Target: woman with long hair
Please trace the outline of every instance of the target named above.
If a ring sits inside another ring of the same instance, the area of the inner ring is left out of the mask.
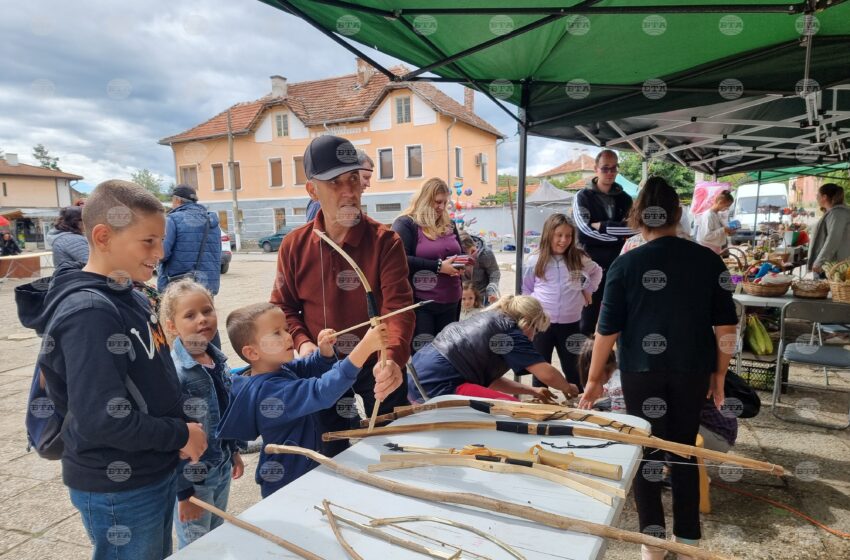
[[[53,262],[55,270],[68,261],[83,266],[87,263],[89,255],[89,246],[83,232],[82,213],[82,206],[69,206],[61,209],[52,229],[47,233],[47,241],[53,252]]]
[[[534,346],[547,361],[551,362],[553,350],[557,350],[559,361],[567,380],[581,388],[582,384],[576,365],[576,352],[568,351],[568,344],[578,349],[584,339],[580,327],[582,310],[592,302],[592,294],[599,286],[602,275],[602,268],[592,260],[577,243],[577,232],[574,222],[564,214],[556,213],[549,216],[544,223],[539,249],[529,259],[523,269],[522,293],[538,299],[551,321],[549,328],[539,333],[534,340]],[[535,378],[532,384],[537,385],[541,382]]]
[[[646,243],[618,257],[608,271],[604,297],[592,354],[589,378],[579,407],[589,409],[602,394],[607,359],[616,342],[622,389],[628,414],[644,418],[651,424],[653,436],[680,443],[694,445],[699,428],[701,410],[708,397],[718,410],[723,404],[725,375],[735,346],[737,317],[732,297],[733,285],[722,259],[710,249],[676,236],[681,211],[678,194],[663,178],[651,177],[644,186],[630,212],[630,227],[641,231]],[[670,462],[673,500],[673,533],[676,541],[694,545],[700,538],[698,471],[693,458],[667,455]],[[665,538],[665,518],[661,495],[661,469],[665,454],[646,446],[642,468],[633,481],[641,532]],[[644,560],[661,560],[665,550],[644,546],[641,553]]]
[[[845,196],[843,188],[833,183],[828,183],[821,186],[818,191],[817,200],[824,215],[814,228],[814,234],[810,245],[808,261],[810,269],[819,275],[823,274],[823,266],[825,262],[845,260],[850,256],[850,208],[844,204]]]
[[[462,293],[461,280],[464,265],[453,263],[462,252],[459,234],[447,211],[450,195],[449,187],[442,179],[432,178],[425,181],[409,207],[394,221],[392,228],[401,237],[407,257],[410,279],[413,288],[415,301],[434,300],[431,304],[416,309],[416,324],[413,343],[414,352],[430,341],[447,325],[458,320]]]

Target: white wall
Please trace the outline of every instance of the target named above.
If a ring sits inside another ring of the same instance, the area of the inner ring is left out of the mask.
[[[412,121],[415,126],[433,124],[437,122],[437,113],[426,103],[419,96],[414,94],[412,97]]]
[[[272,142],[272,123],[273,113],[269,112],[258,126],[255,132],[255,142]]]
[[[389,102],[390,98],[385,98],[381,105],[373,114],[370,120],[370,130],[374,131],[381,130],[387,130],[391,128],[391,107]]]

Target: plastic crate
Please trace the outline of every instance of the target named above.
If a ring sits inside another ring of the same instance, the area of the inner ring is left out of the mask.
[[[755,389],[767,391],[773,391],[775,374],[775,362],[768,362],[755,360],[741,359],[741,371],[736,371],[736,373],[746,381],[749,385]],[[788,378],[789,364],[785,361],[782,365],[782,379],[783,383],[781,392],[785,393],[787,389],[786,385]],[[737,361],[733,359],[729,366],[735,371]]]

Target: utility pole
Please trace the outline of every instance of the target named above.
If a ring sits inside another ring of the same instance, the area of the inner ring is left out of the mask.
[[[229,173],[229,178],[232,196],[232,209],[234,224],[235,245],[238,252],[241,248],[242,224],[239,215],[239,210],[236,183],[235,179],[234,158],[234,151],[232,130],[231,121],[231,112],[228,108],[227,115],[227,123],[228,143],[229,159],[228,163]]]

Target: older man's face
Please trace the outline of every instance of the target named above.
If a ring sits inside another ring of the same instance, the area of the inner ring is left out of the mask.
[[[322,211],[326,224],[337,223],[346,227],[351,227],[359,223],[361,212],[360,208],[362,188],[360,176],[360,171],[355,170],[343,174],[329,181],[323,181],[314,178],[310,181],[321,205]]]
[[[598,178],[597,185],[604,188],[608,188],[612,186],[615,181],[618,171],[618,160],[616,155],[606,153],[601,157],[596,165],[595,171]]]

